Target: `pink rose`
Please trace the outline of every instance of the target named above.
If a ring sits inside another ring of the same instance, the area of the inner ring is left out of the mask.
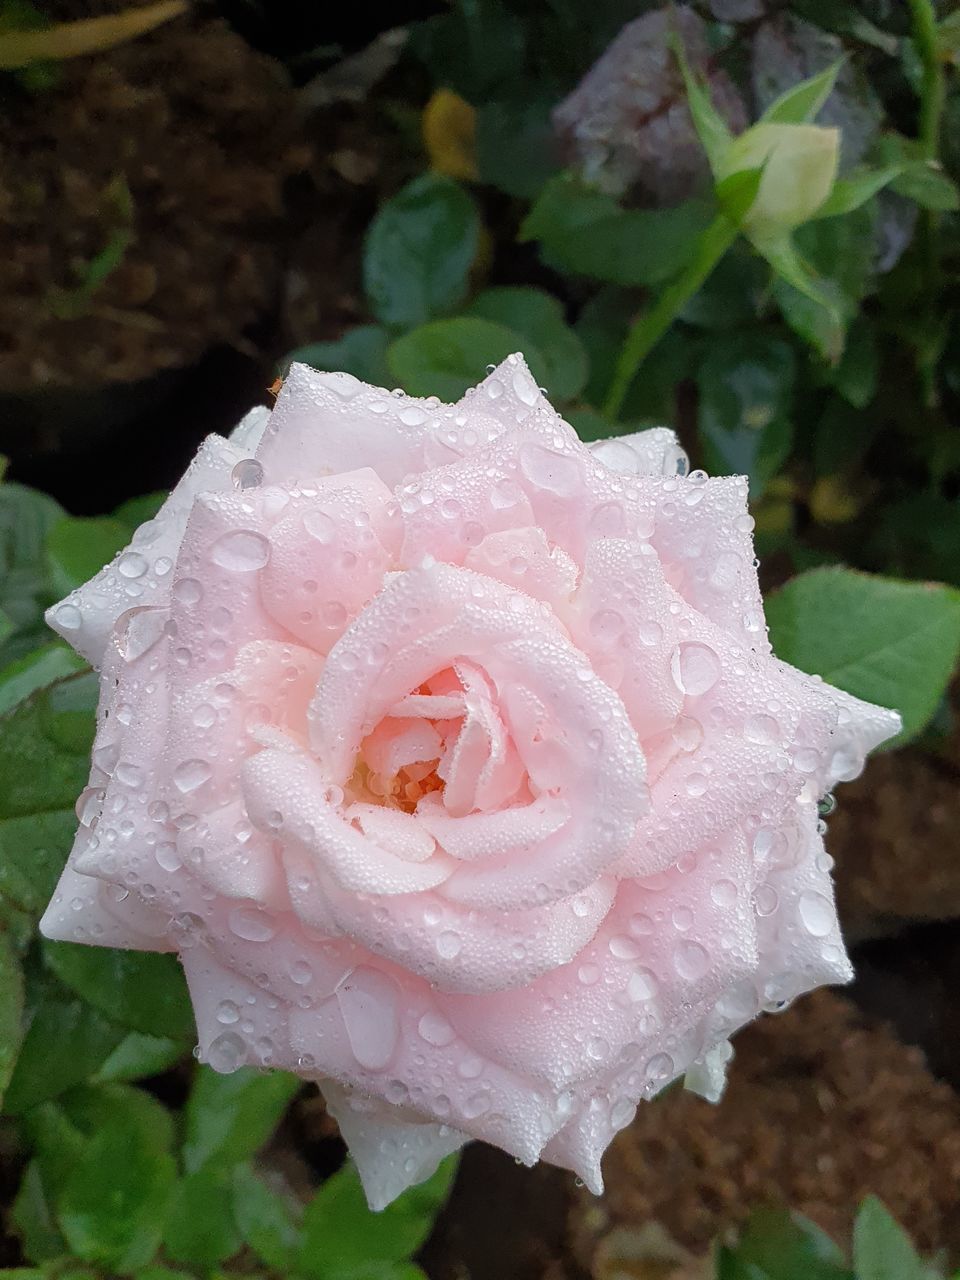
[[[573,1170],[599,1191],[601,1153],[639,1103],[688,1070],[716,1093],[730,1034],[760,1010],[779,1008],[806,989],[849,979],[817,816],[816,799],[898,728],[898,719],[777,662],[766,639],[743,479],[678,475],[683,456],[665,429],[584,446],[539,393],[520,357],[514,355],[454,407],[371,388],[351,377],[294,366],[271,413],[254,409],[228,441],[211,435],[163,508],[112,564],[50,612],[51,624],[102,672],[100,720],[76,843],[42,927],[49,938],[180,953],[196,1009],[201,1056],[223,1073],[246,1063],[280,1066],[318,1080],[352,1150],[373,1206],[382,1206],[471,1136],[496,1144],[528,1164],[541,1158]]]

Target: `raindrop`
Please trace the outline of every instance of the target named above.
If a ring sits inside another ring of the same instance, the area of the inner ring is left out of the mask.
[[[173,781],[178,790],[183,794],[188,794],[196,790],[206,782],[211,776],[212,770],[206,761],[199,759],[193,759],[182,762],[173,772]]]
[[[460,954],[463,944],[461,936],[453,930],[445,930],[439,934],[436,940],[436,950],[442,958],[450,960],[454,959]]]
[[[136,661],[151,649],[163,637],[168,617],[165,609],[144,606],[131,609],[120,615],[116,623],[114,632],[118,649],[122,658],[128,662]]]
[[[767,917],[775,913],[779,904],[779,896],[776,891],[771,885],[763,884],[758,887],[754,895],[754,902],[757,915],[761,917]]]
[[[421,1017],[418,1024],[418,1032],[425,1041],[436,1047],[443,1047],[450,1044],[456,1038],[456,1032],[447,1019],[437,1012],[428,1012]]]
[[[251,458],[238,461],[233,468],[231,474],[232,485],[239,491],[255,488],[262,484],[264,477],[264,468],[258,460]]]
[[[145,557],[137,552],[128,551],[123,553],[116,562],[117,570],[122,577],[129,579],[137,579],[145,575],[150,565]]]
[[[199,581],[190,577],[176,579],[173,585],[171,594],[175,601],[186,606],[193,606],[199,603],[203,596],[203,587]]]
[[[249,530],[235,530],[220,537],[213,545],[210,556],[216,564],[225,569],[238,572],[258,570],[266,565],[270,557],[270,543],[262,534]]]
[[[636,1113],[637,1107],[628,1098],[620,1098],[612,1105],[610,1113],[610,1122],[613,1129],[618,1131],[623,1129],[631,1123]]]
[[[634,941],[624,935],[616,935],[610,939],[608,944],[611,954],[616,958],[626,960],[636,959],[640,954],[640,949]]]
[[[633,971],[627,985],[627,994],[631,1001],[638,1002],[644,1002],[653,999],[658,991],[659,983],[655,975],[648,969],[640,967]]]
[[[709,955],[702,945],[692,940],[682,940],[674,950],[674,965],[679,976],[683,979],[689,981],[696,981],[703,977],[709,966]]]
[[[380,1070],[387,1066],[394,1054],[399,1037],[399,989],[392,978],[372,968],[358,967],[344,981],[337,990],[336,996],[352,1052],[360,1066],[373,1070]]]
[[[309,535],[317,541],[324,545],[332,544],[335,540],[337,535],[337,525],[330,515],[320,510],[311,510],[306,513],[303,519],[304,528]]]
[[[737,901],[738,893],[736,884],[728,879],[720,879],[711,886],[710,894],[714,903],[722,908],[727,909],[734,907]]]
[[[645,1074],[650,1081],[659,1083],[672,1077],[675,1070],[675,1065],[671,1055],[664,1053],[659,1053],[649,1059],[645,1068]]]
[[[236,907],[229,913],[229,926],[236,936],[251,942],[267,942],[276,935],[276,923],[270,915],[256,907]]]
[[[747,740],[755,744],[771,746],[776,745],[782,736],[779,724],[773,717],[765,714],[757,714],[748,717],[744,725],[744,733]]]
[[[216,1012],[216,1020],[223,1025],[232,1025],[238,1022],[240,1017],[240,1012],[236,1003],[230,1000],[224,1000],[219,1003]]]
[[[800,897],[798,906],[801,920],[808,932],[815,937],[823,937],[828,935],[833,929],[835,922],[835,914],[833,906],[825,896],[815,891],[806,891]]]
[[[241,1037],[231,1032],[225,1032],[215,1038],[211,1043],[207,1051],[206,1058],[208,1064],[216,1073],[229,1074],[235,1071],[246,1062],[247,1047]]]
[[[680,691],[691,696],[701,696],[713,688],[720,676],[721,670],[719,658],[712,648],[699,642],[682,642],[674,652],[671,659],[671,672],[675,683]]]
[[[80,609],[72,603],[62,603],[54,611],[54,619],[58,627],[64,630],[71,631],[77,630],[82,626],[83,618]]]
[[[304,986],[310,983],[314,975],[312,967],[306,961],[300,960],[296,960],[290,965],[289,972],[289,976],[294,983],[300,986]]]

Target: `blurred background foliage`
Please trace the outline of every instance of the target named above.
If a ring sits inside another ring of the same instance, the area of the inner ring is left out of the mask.
[[[960,10],[932,0],[708,0],[676,8],[631,0],[466,0],[332,11],[287,0],[231,0],[190,7],[177,0],[128,9],[99,0],[0,0],[0,223],[10,248],[0,276],[0,447],[12,464],[0,488],[0,1123],[1,1263],[26,1277],[288,1275],[306,1280],[408,1280],[423,1276],[493,1275],[457,1260],[457,1207],[446,1210],[445,1246],[421,1251],[455,1174],[452,1162],[380,1216],[369,1215],[331,1123],[297,1080],[281,1073],[218,1076],[190,1058],[195,1035],[180,968],[172,958],[40,942],[35,927],[72,840],[92,735],[96,680],[43,625],[42,610],[97,570],[156,509],[168,485],[207,429],[224,430],[294,359],[421,395],[455,399],[507,354],[520,349],[555,404],[585,439],[672,424],[696,468],[748,475],[772,637],[780,656],[866,698],[902,709],[905,734],[956,782],[956,732],[949,690],[960,647],[960,83]],[[787,1208],[761,1210],[739,1230],[716,1214],[720,1243],[706,1256],[639,1222],[615,1262],[517,1259],[517,1277],[716,1276],[722,1280],[910,1280],[945,1275],[960,1256],[958,1194],[952,1229],[920,1228],[924,1260],[880,1202],[856,1192],[844,1212],[849,1238],[837,1242]],[[949,859],[947,843],[917,857]]]

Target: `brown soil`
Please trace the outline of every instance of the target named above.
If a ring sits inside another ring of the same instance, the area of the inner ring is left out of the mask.
[[[49,386],[85,387],[141,379],[158,371],[189,365],[214,343],[240,342],[245,329],[278,297],[281,271],[276,242],[285,212],[284,181],[311,162],[293,96],[277,65],[256,53],[221,21],[188,16],[109,52],[63,63],[55,87],[32,96],[5,84],[0,131],[0,392],[34,391]],[[89,298],[76,297],[88,267],[115,237],[128,233],[131,239],[118,264]],[[57,17],[78,17],[87,6],[70,4]]]
[[[722,1230],[741,1222],[758,1203],[785,1203],[811,1218],[842,1243],[848,1241],[856,1204],[870,1192],[879,1196],[925,1250],[943,1248],[960,1257],[960,1097],[931,1076],[918,1049],[905,1047],[881,1024],[864,1018],[842,997],[824,991],[802,999],[785,1015],[763,1018],[739,1036],[727,1093],[718,1108],[680,1090],[640,1110],[636,1122],[617,1138],[603,1162],[608,1191],[599,1201],[583,1190],[572,1195],[569,1219],[570,1244],[576,1257],[589,1271],[610,1232],[658,1221],[680,1245],[701,1253]]]
[[[837,788],[838,807],[828,821],[827,847],[836,861],[835,875],[839,910],[849,940],[854,940],[895,931],[904,921],[953,919],[960,916],[960,769],[951,761],[914,747],[872,758],[863,778]]]

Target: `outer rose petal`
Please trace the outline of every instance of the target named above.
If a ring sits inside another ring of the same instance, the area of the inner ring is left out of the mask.
[[[375,1211],[383,1209],[407,1188],[432,1176],[441,1161],[469,1141],[469,1135],[443,1124],[404,1119],[396,1107],[346,1089],[332,1080],[321,1080],[320,1084],[330,1113],[336,1120],[359,1174],[370,1207]]]
[[[153,520],[145,522],[136,531],[128,547],[93,578],[47,611],[47,622],[96,668],[100,667],[106,642],[120,615],[131,608],[168,603],[173,567],[195,499],[203,492],[226,490],[230,485],[232,468],[245,456],[242,449],[214,434],[205,439],[189,468]]]

